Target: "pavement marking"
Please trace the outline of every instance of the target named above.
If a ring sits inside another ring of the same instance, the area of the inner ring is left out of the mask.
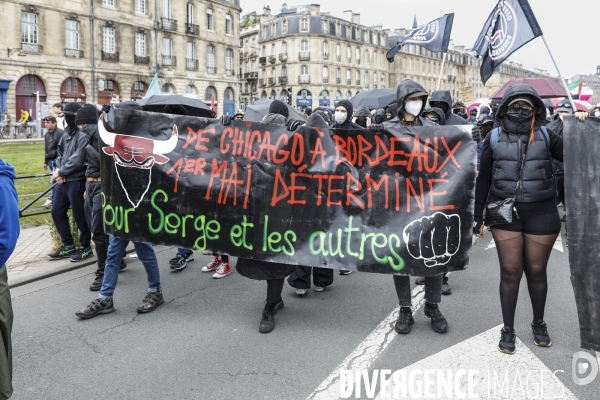
[[[569,377],[563,372],[557,372],[554,379],[551,370],[517,337],[517,352],[512,355],[502,354],[497,348],[501,324],[482,333],[472,337],[404,368],[407,378],[411,371],[420,370],[441,370],[448,376],[447,371],[451,371],[456,374],[457,370],[479,370],[474,379],[477,383],[472,391],[483,398],[505,398],[516,399],[547,398],[578,399],[559,379]],[[460,392],[467,393],[467,378],[461,380]],[[390,385],[385,394],[393,394],[396,386],[391,378]],[[542,376],[540,371],[550,371],[545,373],[543,379],[544,393],[540,392],[540,384]],[[435,374],[433,378],[432,392],[436,394]],[[380,391],[376,399],[390,398],[383,396]]]

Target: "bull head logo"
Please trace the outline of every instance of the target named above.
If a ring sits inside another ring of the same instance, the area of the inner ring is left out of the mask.
[[[178,141],[178,126],[174,125],[171,137],[167,140],[162,141],[134,136],[118,134],[107,131],[101,116],[98,126],[100,139],[109,146],[101,148],[104,153],[113,157],[117,173],[123,189],[130,203],[136,209],[150,187],[152,167],[155,163],[164,164],[170,160],[163,155],[174,151]]]

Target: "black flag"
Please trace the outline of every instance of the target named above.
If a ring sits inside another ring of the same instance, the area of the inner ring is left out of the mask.
[[[484,85],[492,75],[495,69],[515,51],[530,41],[543,34],[539,25],[527,0],[500,0],[488,18],[473,49],[483,60],[480,71],[482,81]]]
[[[394,56],[404,45],[413,44],[423,47],[433,52],[447,52],[453,23],[454,14],[451,13],[413,29],[409,35],[402,38],[398,38],[397,42],[393,44],[386,55],[387,59],[390,63],[394,61]],[[396,39],[394,36],[390,39]]]

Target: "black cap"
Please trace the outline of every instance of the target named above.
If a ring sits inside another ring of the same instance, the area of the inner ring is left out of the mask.
[[[98,124],[98,115],[97,110],[95,106],[91,104],[87,104],[79,110],[76,115],[75,123],[78,125],[87,124]]]
[[[78,103],[74,102],[70,102],[65,105],[63,109],[63,113],[66,115],[74,115],[83,107]]]

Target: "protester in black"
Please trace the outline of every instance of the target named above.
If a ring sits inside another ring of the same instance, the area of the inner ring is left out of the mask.
[[[515,197],[515,206],[512,215],[512,224],[492,225],[491,230],[495,241],[501,267],[500,297],[504,324],[499,345],[500,351],[510,354],[515,352],[516,333],[514,329],[514,318],[521,277],[525,271],[533,312],[532,327],[535,345],[550,347],[551,343],[544,317],[544,311],[547,292],[547,264],[554,243],[561,230],[561,225],[555,199],[556,192],[551,159],[563,160],[563,142],[561,137],[548,128],[546,137],[540,126],[545,117],[546,110],[540,97],[531,86],[521,84],[513,86],[507,90],[498,108],[495,118],[500,130],[496,137],[495,130],[488,134],[483,146],[480,168],[476,188],[474,233],[478,233],[483,223],[483,213],[486,203]]]
[[[56,167],[57,150],[58,144],[64,133],[63,129],[58,128],[56,117],[48,116],[44,118],[45,127],[47,131],[44,136],[45,146],[45,156],[43,168],[51,173],[53,172]],[[49,197],[43,205],[46,208],[51,208],[53,201],[55,189],[51,189]],[[56,182],[52,176],[50,180],[51,185],[54,185]]]
[[[348,100],[342,100],[338,102],[335,108],[334,120],[332,125],[329,127],[332,129],[345,129],[349,130],[364,129],[363,127],[357,124],[352,122],[353,113],[354,109],[352,103]]]
[[[80,131],[75,122],[76,114],[82,106],[78,103],[72,102],[66,105],[63,110],[67,126],[66,130],[59,143],[57,150],[57,167],[53,174],[58,184],[55,191],[51,214],[56,227],[61,239],[62,245],[57,251],[48,255],[51,260],[56,260],[71,257],[71,261],[80,261],[93,255],[90,247],[91,235],[85,216],[84,203],[86,160],[84,149],[88,142],[88,137]],[[81,248],[76,250],[67,213],[70,207],[79,231]]]
[[[563,101],[558,104],[556,109],[556,113],[549,123],[545,126],[551,130],[563,138],[563,116],[566,114],[573,114],[573,110],[569,101]],[[555,177],[558,203],[565,204],[564,179],[564,171],[563,162],[552,158],[553,169]],[[565,216],[561,221],[565,222]]]
[[[436,90],[431,96],[429,100],[429,105],[432,107],[436,107],[441,109],[444,111],[446,118],[446,125],[469,125],[469,123],[463,118],[453,112],[452,105],[453,104],[451,95],[448,90]]]

